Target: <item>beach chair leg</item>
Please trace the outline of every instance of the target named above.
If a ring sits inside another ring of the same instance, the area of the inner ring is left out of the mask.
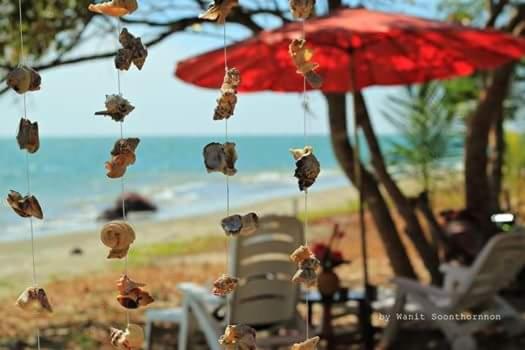
[[[152,335],[153,323],[151,320],[147,320],[146,322],[145,329],[145,350],[150,350],[152,347]]]
[[[187,300],[184,300],[182,307],[182,317],[180,321],[179,328],[178,346],[178,350],[187,350],[188,338],[189,331],[190,327],[189,322],[190,324],[190,315],[189,317],[190,309]]]
[[[395,316],[403,312],[406,301],[406,294],[402,292],[397,292],[396,299],[391,314],[389,315],[390,319],[386,327],[380,342],[376,348],[380,350],[385,350],[389,348],[393,343],[399,331],[401,324],[401,320]]]

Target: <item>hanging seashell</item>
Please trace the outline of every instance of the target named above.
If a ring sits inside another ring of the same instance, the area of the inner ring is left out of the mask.
[[[296,160],[297,161],[301,159],[306,156],[308,156],[313,153],[313,147],[311,146],[305,146],[304,148],[300,149],[290,149],[290,151],[295,161]]]
[[[316,63],[310,61],[313,59],[313,51],[306,47],[306,40],[302,39],[293,39],[289,47],[289,53],[294,63],[297,68],[297,73],[302,74],[306,79],[311,87],[315,89],[319,89],[322,85],[323,81],[322,79],[314,70],[320,66]]]
[[[29,287],[20,295],[15,304],[22,309],[28,311],[44,312],[52,313],[53,311],[52,307],[43,288]]]
[[[291,261],[292,261],[297,264],[299,264],[303,262],[303,261],[312,257],[314,257],[314,255],[310,249],[309,247],[305,246],[302,245],[293,252],[290,256]]]
[[[225,23],[227,17],[235,6],[238,6],[239,0],[214,0],[212,4],[210,4],[206,12],[202,13],[198,18],[216,21],[221,24]]]
[[[259,219],[256,213],[250,213],[243,216],[239,215],[233,215],[225,218],[221,220],[221,225],[223,229],[228,236],[242,235],[247,236],[252,234],[256,232],[259,226]]]
[[[37,199],[32,195],[30,195],[23,197],[19,192],[11,190],[7,197],[7,202],[14,211],[20,216],[25,218],[30,217],[34,217],[38,219],[43,219],[43,213],[40,205]]]
[[[296,283],[300,283],[310,287],[314,286],[317,282],[317,270],[320,266],[320,262],[315,256],[312,252],[309,247],[305,246],[300,246],[290,255],[290,259],[297,264],[299,269],[296,273],[292,278],[292,281]]]
[[[203,153],[206,168],[208,173],[215,172],[221,172],[228,176],[232,176],[236,174],[235,163],[237,160],[237,154],[235,148],[235,143],[230,143],[228,142],[224,144],[216,143],[211,143],[205,146]]]
[[[239,70],[235,68],[229,68],[225,74],[222,86],[221,87],[221,94],[217,101],[217,106],[214,113],[214,120],[220,120],[229,119],[234,113],[237,101],[237,89],[241,81],[241,78]]]
[[[227,350],[256,350],[256,330],[246,325],[228,325],[226,329],[224,334],[219,339],[219,343]]]
[[[119,41],[124,48],[118,50],[115,59],[115,65],[117,69],[122,70],[129,70],[132,63],[140,70],[141,70],[145,62],[148,55],[148,52],[146,48],[142,43],[142,40],[138,37],[133,36],[126,28],[123,28],[119,36]]]
[[[236,288],[239,282],[239,279],[224,274],[216,280],[213,284],[213,286],[212,293],[217,296],[225,296],[233,292]]]
[[[229,68],[226,72],[224,77],[222,86],[221,87],[221,91],[228,91],[233,90],[236,94],[237,92],[238,86],[239,86],[241,82],[241,78],[240,71],[236,68]]]
[[[16,92],[20,95],[29,91],[35,91],[40,90],[41,81],[41,77],[35,70],[30,67],[24,65],[16,68],[9,73],[6,77],[6,84]]]
[[[315,0],[289,0],[289,4],[292,14],[295,19],[306,19],[311,16],[312,13],[314,9],[315,4]]]
[[[120,17],[132,13],[138,9],[138,5],[137,0],[112,0],[97,4],[91,4],[87,7],[89,11],[106,15],[116,17]]]
[[[105,101],[106,110],[97,112],[96,111],[95,115],[109,116],[115,121],[122,122],[127,115],[133,111],[135,107],[131,105],[129,101],[119,95],[106,95],[106,103]]]
[[[314,184],[320,172],[320,163],[312,152],[312,146],[306,146],[303,150],[295,149],[291,151],[293,155],[296,160],[296,169],[294,175],[298,180],[299,189],[302,191],[306,190]]]
[[[320,266],[320,262],[316,257],[312,255],[312,256],[300,262],[299,263],[298,265],[300,269],[307,269],[316,271]]]
[[[107,259],[111,259],[115,258],[120,259],[126,256],[130,245],[134,242],[135,238],[135,233],[133,229],[127,222],[123,221],[115,221],[105,224],[101,231],[101,239],[102,243],[111,249]]]
[[[317,283],[317,273],[315,270],[307,269],[298,269],[297,271],[292,278],[292,282],[297,283],[303,284],[308,287],[312,287],[316,285]]]
[[[108,171],[106,175],[110,178],[119,178],[123,176],[126,171],[128,166],[134,164],[136,160],[135,152],[137,147],[141,140],[137,138],[127,138],[125,139],[120,139],[116,142],[112,151],[111,152],[112,157],[111,161],[107,162],[105,166]]]
[[[111,345],[118,349],[125,350],[129,350],[138,349],[142,348],[144,341],[144,333],[141,327],[137,325],[133,324],[129,324],[126,330],[124,331],[114,328],[110,328]]]
[[[121,294],[117,296],[117,300],[124,308],[129,309],[136,309],[140,307],[146,306],[154,302],[153,297],[146,291],[140,288],[134,288],[125,294]]]
[[[22,118],[19,124],[19,128],[17,136],[17,141],[19,145],[20,149],[26,149],[30,153],[36,153],[38,150],[40,145],[39,140],[38,123],[36,122],[32,123],[29,119]]]
[[[292,346],[291,350],[317,350],[317,345],[318,345],[320,341],[320,337],[316,336],[316,337],[311,338],[301,343],[297,343]]]
[[[120,277],[120,278],[117,282],[117,288],[121,296],[129,293],[132,290],[137,288],[141,288],[146,286],[145,284],[136,282],[130,279],[127,275],[124,275]]]

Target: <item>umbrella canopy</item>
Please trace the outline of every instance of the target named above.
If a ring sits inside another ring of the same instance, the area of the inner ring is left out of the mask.
[[[484,30],[448,23],[389,13],[360,9],[341,9],[328,16],[305,21],[305,30],[308,46],[314,49],[314,61],[320,64],[318,71],[325,81],[321,89],[326,92],[343,92],[354,91],[353,80],[358,90],[374,85],[395,85],[426,82],[430,80],[469,75],[477,70],[492,69],[510,61],[519,59],[525,55],[525,41],[497,31]],[[255,37],[228,47],[228,65],[239,69],[242,75],[242,82],[239,88],[241,92],[272,91],[295,92],[303,91],[303,78],[297,73],[288,53],[288,46],[291,40],[302,36],[302,24],[295,22],[273,31],[264,31]],[[224,74],[224,54],[222,48],[178,63],[175,75],[186,82],[202,87],[217,88],[221,84]]]

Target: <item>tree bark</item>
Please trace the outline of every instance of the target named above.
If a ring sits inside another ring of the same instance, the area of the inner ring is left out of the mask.
[[[502,189],[503,173],[503,167],[505,159],[505,152],[506,148],[504,130],[504,118],[503,111],[500,110],[492,127],[493,137],[493,141],[490,164],[490,175],[491,193],[492,197],[491,202],[491,210],[496,212],[501,210],[500,199]]]
[[[414,207],[403,193],[388,171],[381,150],[380,146],[369,116],[364,98],[361,92],[355,92],[355,99],[357,116],[359,123],[364,132],[371,155],[372,164],[374,168],[376,175],[385,188],[393,202],[399,214],[402,218],[406,226],[405,229],[408,236],[413,243],[428,271],[431,277],[433,285],[441,285],[442,275],[439,270],[440,263],[437,249],[433,248],[426,238],[422,227],[416,214]]]
[[[393,269],[396,275],[412,278],[417,278],[414,270],[403,245],[387,205],[379,190],[377,182],[367,169],[361,164],[361,178],[364,197],[381,237]],[[348,137],[348,131],[346,109],[346,94],[325,94],[328,105],[332,147],[337,158],[347,177],[355,184],[355,178],[354,153]]]

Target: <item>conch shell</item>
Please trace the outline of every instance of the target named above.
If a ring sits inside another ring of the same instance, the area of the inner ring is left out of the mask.
[[[301,343],[297,343],[292,346],[291,350],[316,350],[317,348],[318,343],[320,342],[320,338],[317,336],[312,338],[311,338]]]
[[[105,2],[98,4],[89,4],[88,10],[93,12],[111,16],[116,17],[120,17],[132,13],[138,9],[138,5],[137,0],[113,0]]]
[[[215,143],[211,143],[205,146],[203,153],[206,168],[208,173],[215,172],[221,172],[228,176],[232,176],[236,174],[235,163],[237,159],[237,154],[235,148],[235,143],[226,142],[225,144]]]
[[[292,279],[293,282],[305,284],[308,288],[314,286],[317,282],[317,270],[320,266],[320,262],[311,251],[307,246],[299,246],[290,256],[291,260],[298,265],[298,270]]]
[[[236,288],[239,282],[239,279],[224,274],[216,280],[213,285],[212,293],[217,296],[225,296],[233,292]]]
[[[125,173],[128,166],[134,164],[136,160],[135,150],[140,142],[140,139],[136,138],[128,138],[124,139],[120,139],[116,142],[112,151],[111,152],[112,157],[111,161],[107,162],[105,166],[108,171],[106,175],[110,178],[118,178],[122,177]]]
[[[133,350],[142,348],[144,341],[144,333],[141,327],[137,325],[133,324],[129,324],[126,330],[124,331],[114,328],[110,328],[111,345],[118,349],[123,350]]]
[[[154,302],[153,297],[146,291],[141,288],[135,288],[124,294],[120,294],[117,296],[117,300],[124,308],[129,309],[136,309],[140,307],[146,306]]]
[[[293,39],[289,47],[289,54],[297,68],[297,73],[302,74],[306,79],[311,87],[317,89],[321,87],[323,82],[322,78],[313,70],[318,69],[319,65],[317,63],[311,62],[313,55],[313,51],[306,47],[306,40],[302,39]]]
[[[17,141],[19,145],[20,149],[26,149],[30,153],[35,153],[38,151],[40,144],[39,140],[38,123],[36,122],[32,123],[29,119],[22,118],[19,124],[19,128],[17,136]]]
[[[7,200],[8,203],[15,212],[20,216],[25,218],[30,217],[34,217],[38,219],[43,219],[43,213],[40,205],[37,199],[32,195],[30,195],[23,197],[19,192],[11,190],[8,195]]]
[[[228,236],[242,235],[247,236],[252,234],[256,232],[259,226],[259,219],[256,213],[250,213],[243,216],[239,215],[233,215],[225,218],[221,220],[221,225],[223,229]]]
[[[97,112],[95,112],[95,115],[109,116],[115,121],[122,122],[127,115],[133,111],[135,107],[131,105],[129,101],[119,95],[106,95],[106,100],[105,102],[106,110]]]
[[[107,258],[110,259],[117,258],[115,259],[120,259],[126,256],[130,246],[135,240],[135,233],[133,229],[127,222],[123,221],[113,221],[104,225],[101,231],[101,239],[102,243],[111,249],[111,250]]]
[[[241,78],[239,70],[235,68],[231,68],[226,71],[221,90],[221,94],[217,101],[217,106],[214,113],[214,120],[220,120],[229,119],[234,113],[237,101],[237,89],[241,81]]]
[[[53,311],[52,307],[43,288],[29,287],[20,295],[16,302],[17,306],[24,310],[33,310],[39,312],[46,311],[44,312],[52,313]]]
[[[212,4],[210,4],[206,12],[202,13],[198,18],[216,21],[221,24],[225,23],[227,17],[235,6],[237,6],[239,2],[238,0],[214,0]]]
[[[118,50],[115,59],[115,65],[117,69],[122,70],[128,70],[130,69],[132,62],[140,71],[143,66],[148,55],[148,52],[146,48],[142,43],[141,38],[133,36],[126,28],[123,28],[119,36],[119,41],[124,48]]]
[[[220,336],[219,343],[227,350],[256,350],[256,330],[246,325],[229,325],[226,329],[224,335]]]
[[[13,70],[7,75],[6,80],[7,85],[19,94],[25,93],[29,91],[36,91],[40,89],[41,81],[41,76],[35,70],[27,66],[23,65],[18,67]]]
[[[289,4],[293,17],[297,19],[307,19],[312,14],[315,4],[316,0],[289,0]]]
[[[294,149],[290,150],[293,156],[296,161],[296,169],[294,175],[298,180],[299,189],[303,191],[312,186],[315,182],[320,172],[320,164],[319,162],[313,153],[313,149],[311,146],[307,146],[303,149]]]

